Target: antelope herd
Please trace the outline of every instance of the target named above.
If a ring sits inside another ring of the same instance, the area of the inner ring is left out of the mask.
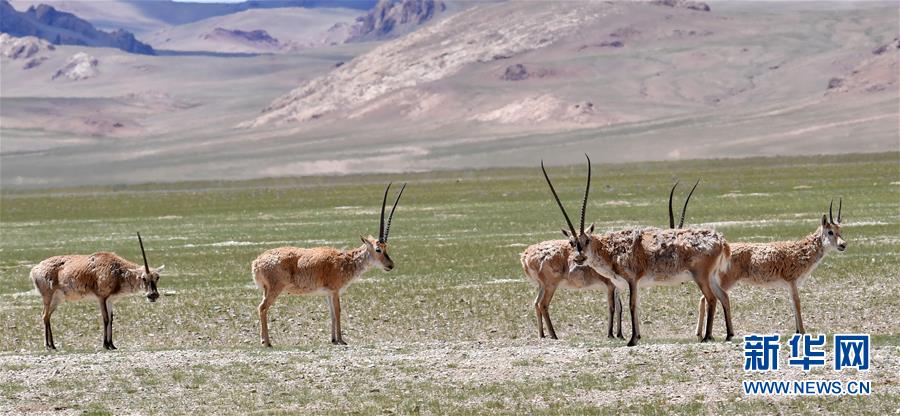
[[[639,300],[640,288],[693,281],[701,292],[696,335],[702,342],[711,341],[717,300],[722,306],[728,341],[734,336],[729,293],[738,281],[765,287],[782,287],[789,290],[792,299],[797,333],[804,333],[798,288],[831,250],[845,251],[846,243],[841,236],[841,200],[836,221],[833,215],[833,200],[817,229],[800,241],[764,243],[728,243],[722,234],[711,229],[697,227],[683,228],[688,203],[699,183],[695,183],[684,203],[677,228],[672,205],[677,182],[669,193],[669,228],[637,227],[596,233],[594,223],[586,227],[585,223],[591,180],[591,158],[587,157],[587,177],[577,230],[570,219],[542,162],[541,169],[554,200],[561,211],[567,227],[561,230],[566,239],[545,241],[527,247],[519,257],[526,278],[538,287],[534,307],[539,337],[545,338],[544,324],[551,338],[558,339],[548,309],[557,289],[606,289],[608,313],[607,337],[623,339],[621,294],[627,287],[631,326],[630,347],[640,339]],[[386,222],[385,209],[391,185],[387,185],[382,202],[378,237],[360,236],[361,246],[348,251],[327,247],[306,248],[282,247],[263,252],[251,264],[252,278],[264,296],[258,307],[261,344],[271,348],[268,326],[268,311],[282,292],[299,295],[314,294],[324,295],[331,319],[331,343],[345,345],[341,329],[341,292],[373,266],[390,272],[395,264],[388,254],[388,241],[392,219],[406,185],[400,188]],[[33,267],[30,276],[43,301],[43,319],[46,349],[56,349],[49,318],[61,302],[89,298],[98,300],[103,324],[103,348],[115,350],[112,338],[113,301],[126,295],[143,291],[151,303],[159,297],[157,286],[163,266],[150,268],[141,237],[137,234],[143,260],[143,267],[110,252],[50,257]]]

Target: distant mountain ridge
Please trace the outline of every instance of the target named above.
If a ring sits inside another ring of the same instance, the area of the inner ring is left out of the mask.
[[[379,0],[377,4],[365,15],[358,18],[356,23],[352,28],[348,42],[356,42],[378,40],[394,37],[410,32],[433,19],[439,14],[447,10],[447,7],[442,0]]]
[[[378,0],[252,0],[236,3],[212,3],[161,1],[129,0],[121,0],[140,10],[145,16],[159,20],[172,25],[179,25],[194,22],[212,17],[227,15],[253,9],[301,7],[306,8],[340,8],[364,10],[370,10]]]
[[[155,51],[151,46],[137,40],[132,33],[120,29],[109,32],[96,29],[91,23],[71,13],[59,11],[53,7],[43,4],[29,7],[25,12],[18,12],[7,0],[0,0],[0,32],[8,33],[14,36],[34,36],[48,41],[55,44],[65,44],[116,48],[128,52],[149,55],[154,55]]]

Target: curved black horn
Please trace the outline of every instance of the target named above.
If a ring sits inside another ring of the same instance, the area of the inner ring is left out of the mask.
[[[381,209],[380,220],[378,239],[379,242],[384,242],[384,236],[385,224],[384,217],[386,201],[388,193],[392,183],[389,183],[385,190]]]
[[[150,270],[144,248],[141,237],[139,232],[137,232],[137,237],[138,237],[141,250],[144,264],[145,270],[148,275],[150,274]]]
[[[842,202],[842,198],[840,198],[839,200],[839,204],[838,221],[836,221],[840,224],[842,220],[841,219]]]
[[[679,183],[677,180],[670,191],[668,206],[668,210],[669,226],[671,230],[675,228],[673,212],[673,195],[676,188]]]
[[[387,242],[390,230],[392,220],[396,207],[405,188],[406,184],[405,182],[402,186],[400,191],[392,207],[392,209],[389,215],[385,230],[384,231],[384,242]]]
[[[585,220],[586,212],[586,207],[588,200],[588,196],[590,187],[591,179],[591,163],[590,159],[586,153],[585,154],[588,165],[588,171],[587,182],[582,205],[580,219],[580,232],[584,233]]]
[[[578,242],[577,236],[578,236],[572,223],[558,196],[546,171],[544,165],[543,161],[541,161],[541,166],[543,174],[550,188],[555,200],[562,212],[569,228],[575,241]]]
[[[686,209],[688,205],[690,199],[694,191],[698,185],[700,180],[698,179],[694,186],[692,188],[684,204],[680,219],[679,225],[678,227],[679,229],[683,227],[683,225],[685,217]]]
[[[833,215],[832,216],[833,199],[832,199],[829,206],[829,222],[833,224],[834,224]]]

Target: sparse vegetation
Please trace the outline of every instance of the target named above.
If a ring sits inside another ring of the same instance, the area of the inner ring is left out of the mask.
[[[463,413],[486,412],[519,414],[600,413],[679,414],[850,413],[891,414],[900,406],[900,307],[895,298],[900,289],[900,208],[900,153],[698,161],[595,166],[588,218],[604,231],[636,224],[666,226],[666,200],[673,178],[703,180],[692,200],[686,224],[714,226],[732,241],[767,241],[799,238],[813,231],[832,197],[843,197],[844,234],[849,250],[828,256],[802,289],[805,325],[810,333],[862,332],[873,334],[873,396],[866,398],[747,399],[740,394],[741,368],[741,343],[725,343],[720,311],[716,319],[717,342],[701,345],[693,338],[698,290],[692,284],[647,289],[642,296],[642,344],[632,349],[605,337],[606,296],[599,292],[560,291],[552,304],[561,341],[536,339],[532,302],[535,290],[523,278],[517,255],[527,244],[559,236],[560,219],[537,168],[388,175],[270,179],[241,182],[204,182],[3,192],[0,216],[0,413],[53,412],[182,414],[191,413]],[[385,181],[410,181],[392,225],[391,254],[397,265],[391,274],[375,270],[345,291],[344,330],[349,347],[330,346],[326,303],[319,297],[281,297],[270,311],[275,350],[259,347],[256,307],[262,296],[252,283],[248,264],[263,250],[283,245],[355,247],[360,233],[377,233],[377,207]],[[160,282],[161,300],[153,305],[139,296],[119,301],[116,310],[117,353],[101,352],[95,302],[65,303],[53,322],[58,352],[46,353],[42,346],[41,306],[28,278],[29,267],[50,255],[111,250],[133,260],[141,257],[133,232],[141,230],[148,256],[167,267]],[[754,332],[793,333],[790,299],[783,291],[738,285],[731,294],[737,337]],[[583,189],[583,164],[551,171],[560,196],[577,200]],[[775,376],[803,377],[802,373],[786,372]]]

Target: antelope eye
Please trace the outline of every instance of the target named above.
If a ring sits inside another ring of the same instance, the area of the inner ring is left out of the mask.
[[[834,232],[831,230],[829,230],[828,235],[834,235]]]
[[[382,251],[381,249],[377,248],[375,250],[376,253],[381,253]]]

